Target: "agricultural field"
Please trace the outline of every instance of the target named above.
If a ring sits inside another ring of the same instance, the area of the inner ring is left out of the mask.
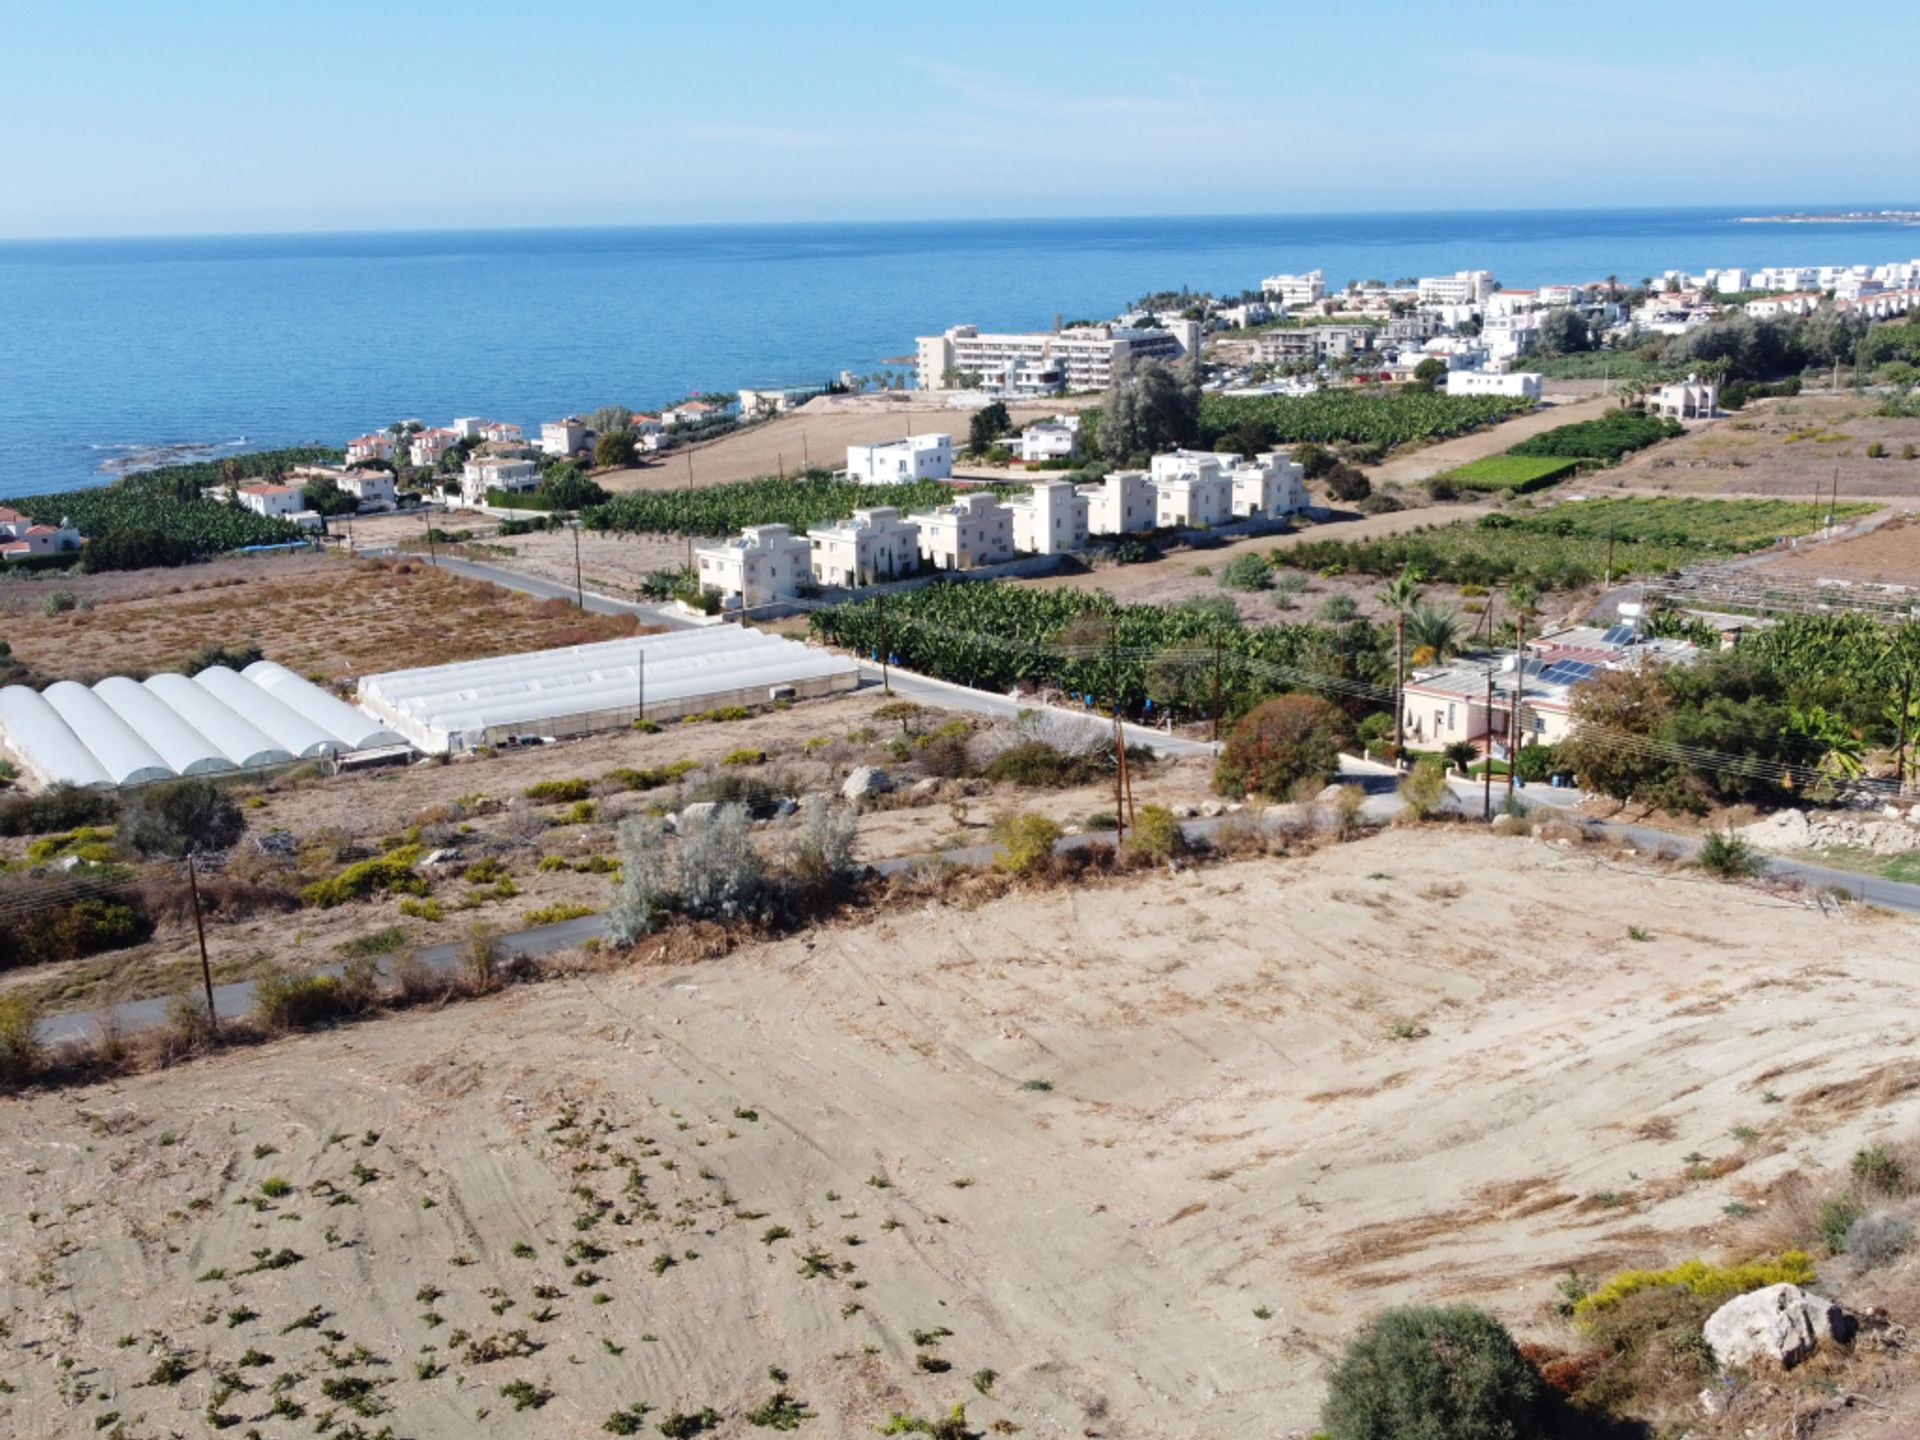
[[[584,512],[585,525],[595,531],[694,535],[707,538],[731,535],[748,525],[782,523],[801,534],[810,526],[849,516],[856,507],[894,506],[906,511],[925,510],[954,499],[955,487],[938,481],[872,486],[832,479],[827,471],[817,470],[804,475],[781,478],[771,476],[696,489],[636,491],[615,496],[611,501]]]
[[[767,1433],[774,1414],[819,1437],[874,1435],[898,1415],[931,1422],[962,1404],[972,1433],[1134,1436],[1280,1435],[1314,1430],[1328,1368],[1362,1320],[1389,1304],[1475,1301],[1548,1353],[1589,1343],[1559,1311],[1566,1279],[1769,1253],[1803,1242],[1790,1176],[1842,1172],[1860,1148],[1902,1143],[1916,1122],[1914,924],[1737,887],[1678,882],[1637,860],[1515,839],[1404,830],[1347,845],[1043,890],[977,877],[899,908],[695,962],[599,963],[574,976],[7,1104],[13,1180],[0,1195],[0,1320],[8,1362],[0,1428],[17,1437],[230,1432],[488,1437]],[[1919,1291],[1911,1258],[1868,1273],[1822,1256],[1820,1292],[1912,1325]],[[1846,1388],[1877,1397],[1839,1420],[1903,1399],[1825,1361],[1774,1385],[1809,1407]],[[1700,1414],[1694,1373],[1640,1377],[1672,1391],[1672,1423],[1714,1440],[1744,1433]]]
[[[1250,629],[1224,624],[1207,607],[1122,604],[1104,593],[1030,587],[992,581],[939,584],[891,597],[883,610],[866,600],[814,611],[809,622],[816,636],[864,655],[877,654],[883,644],[904,668],[991,691],[1048,686],[1110,707],[1117,687],[1125,711],[1138,719],[1193,718],[1211,706],[1216,642],[1221,654],[1219,677],[1225,708],[1296,685],[1304,676],[1372,676],[1391,640],[1365,620],[1333,627],[1295,621]]]
[[[338,463],[340,451],[312,447],[237,456],[226,462],[199,462],[138,473],[106,486],[10,499],[6,503],[44,523],[57,523],[64,517],[91,538],[119,531],[145,531],[185,544],[202,557],[250,545],[278,543],[299,537],[299,531],[287,522],[260,516],[235,505],[200,498],[201,488],[262,475],[301,463]]]
[[[1506,452],[1511,456],[1526,456],[1568,458],[1596,465],[1617,465],[1624,455],[1683,434],[1685,428],[1675,421],[1620,410],[1599,418],[1558,427],[1520,441]]]
[[[1540,510],[1501,513],[1367,542],[1308,539],[1273,553],[1276,564],[1326,573],[1353,572],[1376,576],[1395,575],[1408,565],[1429,581],[1491,585],[1523,580],[1545,589],[1579,589],[1599,582],[1606,572],[1611,545],[1613,578],[1659,573],[1699,561],[1767,549],[1780,538],[1808,534],[1825,523],[1826,507],[1788,501],[1633,498],[1563,502]],[[1872,504],[1842,505],[1834,512],[1846,520],[1873,511]]]
[[[167,669],[204,647],[258,645],[267,656],[326,683],[383,670],[603,639],[634,632],[631,616],[581,615],[565,602],[544,602],[423,565],[350,558],[331,553],[228,558],[185,568],[7,581],[0,585],[0,621],[14,653],[46,679],[91,679]],[[48,615],[47,599],[61,591],[74,597],[76,608]]]
[[[1201,446],[1208,449],[1224,434],[1250,422],[1270,426],[1277,444],[1342,441],[1385,448],[1438,440],[1486,426],[1531,407],[1528,402],[1508,397],[1463,396],[1395,391],[1376,394],[1344,389],[1300,397],[1203,395],[1200,405]]]
[[[1620,467],[1589,483],[1643,493],[1771,496],[1812,501],[1816,492],[1829,493],[1837,482],[1841,499],[1920,500],[1920,418],[1885,413],[1877,395],[1804,395],[1755,403],[1627,459]]]
[[[1509,451],[1506,455],[1491,456],[1444,472],[1434,479],[1450,484],[1454,489],[1481,492],[1524,493],[1550,485],[1578,471],[1579,460],[1545,455],[1528,455]]]

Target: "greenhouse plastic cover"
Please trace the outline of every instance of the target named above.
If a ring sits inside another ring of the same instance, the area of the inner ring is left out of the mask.
[[[358,698],[363,709],[383,718],[423,749],[441,750],[476,741],[488,731],[601,712],[634,711],[644,690],[645,709],[681,708],[700,699],[822,679],[853,684],[858,672],[853,660],[756,630],[731,625],[377,674],[360,681]]]
[[[142,683],[114,676],[89,687],[65,680],[38,692],[22,685],[0,689],[0,739],[42,783],[113,789],[190,775],[206,775],[285,764],[295,759],[403,743],[403,738],[283,667],[262,661],[240,674],[219,666],[191,679],[179,674],[159,674]]]

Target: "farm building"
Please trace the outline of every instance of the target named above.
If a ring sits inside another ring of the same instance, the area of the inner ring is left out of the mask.
[[[40,783],[116,789],[186,776],[216,776],[403,743],[400,736],[277,663],[261,660],[238,673],[217,665],[190,677],[168,672],[141,682],[113,676],[89,688],[71,681],[57,682],[40,691],[17,685],[0,690],[0,741]]]
[[[762,704],[779,697],[807,698],[856,688],[859,674],[852,660],[749,628],[722,626],[379,674],[361,680],[356,697],[361,707],[426,752],[443,753],[533,736],[556,737],[626,726],[638,718],[668,720],[725,706]]]

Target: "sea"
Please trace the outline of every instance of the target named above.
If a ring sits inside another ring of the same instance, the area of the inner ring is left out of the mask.
[[[323,234],[2,242],[0,253],[0,497],[86,487],[148,465],[305,443],[336,443],[404,417],[439,425],[466,414],[529,424],[610,403],[649,408],[697,391],[826,381],[840,372],[910,371],[915,337],[964,322],[1015,330],[1117,314],[1132,300],[1164,288],[1238,292],[1275,273],[1324,269],[1329,285],[1485,268],[1511,287],[1618,277],[1624,284],[1671,269],[1920,259],[1920,227],[1896,223],[1744,223],[1742,217],[1899,208],[1897,201],[1839,205],[1770,204],[1731,208],[1014,220]]]

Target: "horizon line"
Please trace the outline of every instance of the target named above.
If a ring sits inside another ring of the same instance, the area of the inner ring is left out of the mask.
[[[904,228],[965,225],[1111,223],[1331,219],[1352,217],[1700,213],[1727,212],[1732,220],[1794,214],[1842,214],[1880,210],[1920,214],[1920,203],[1837,201],[1776,205],[1703,204],[1681,205],[1543,206],[1271,211],[1188,212],[1148,214],[1021,214],[950,217],[726,220],[560,224],[498,224],[224,230],[45,234],[0,234],[0,245],[114,243],[204,240],[256,240],[343,237],[588,233],[662,231],[782,229],[821,229],[839,227]]]

